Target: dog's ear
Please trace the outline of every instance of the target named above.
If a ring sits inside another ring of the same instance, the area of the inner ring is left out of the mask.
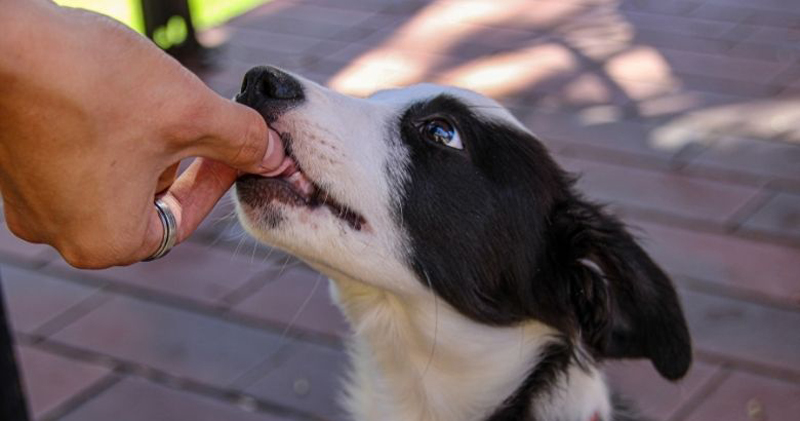
[[[636,242],[617,219],[605,213],[600,206],[575,198],[561,208],[554,221],[567,242],[561,250],[570,255],[569,281],[573,306],[582,336],[596,355],[602,358],[649,358],[663,377],[673,380],[680,378],[686,373],[691,363],[691,340],[676,292],[669,278]]]

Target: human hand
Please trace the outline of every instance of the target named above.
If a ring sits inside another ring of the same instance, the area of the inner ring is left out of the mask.
[[[0,23],[4,33],[0,40],[0,181],[6,221],[11,231],[25,240],[53,245],[73,267],[96,268],[134,263],[151,255],[158,248],[163,230],[152,201],[161,192],[178,220],[178,243],[188,237],[235,180],[238,170],[264,174],[277,167],[284,158],[280,141],[255,111],[218,96],[186,69],[142,37],[114,21],[94,13],[62,8],[41,0],[5,0],[0,11]],[[198,159],[176,181],[176,172],[180,159],[199,155],[211,159]]]

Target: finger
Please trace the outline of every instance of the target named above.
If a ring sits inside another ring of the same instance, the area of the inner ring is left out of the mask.
[[[177,179],[161,199],[165,201],[174,215],[178,229],[177,238],[177,243],[182,242],[191,235],[210,212],[218,201],[228,190],[236,179],[237,171],[222,163],[207,159],[200,158],[194,161]],[[163,226],[154,206],[147,233],[147,241],[138,260],[142,260],[152,255],[157,249],[163,237]]]
[[[167,168],[159,177],[157,184],[156,191],[156,195],[159,195],[165,192],[174,182],[176,178],[180,162],[178,162]]]
[[[263,174],[275,169],[284,161],[284,151],[283,146],[277,133],[268,128],[262,117],[253,109],[226,99],[219,98],[219,101],[214,101],[216,105],[204,107],[204,116],[200,119],[205,126],[205,136],[192,144],[192,155],[200,156],[213,159],[245,172]]]

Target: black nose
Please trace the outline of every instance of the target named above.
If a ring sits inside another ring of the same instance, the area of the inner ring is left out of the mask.
[[[236,101],[250,106],[256,108],[260,108],[274,103],[295,102],[303,99],[303,92],[301,84],[292,76],[276,68],[269,66],[259,66],[248,71],[245,75],[240,93],[236,97]]]

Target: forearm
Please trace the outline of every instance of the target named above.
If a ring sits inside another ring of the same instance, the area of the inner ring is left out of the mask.
[[[53,47],[46,45],[50,33],[61,24],[58,14],[58,7],[46,0],[0,0],[0,28],[4,28],[0,37],[0,78],[6,79],[14,77],[36,63],[35,59],[39,52],[43,53]]]

